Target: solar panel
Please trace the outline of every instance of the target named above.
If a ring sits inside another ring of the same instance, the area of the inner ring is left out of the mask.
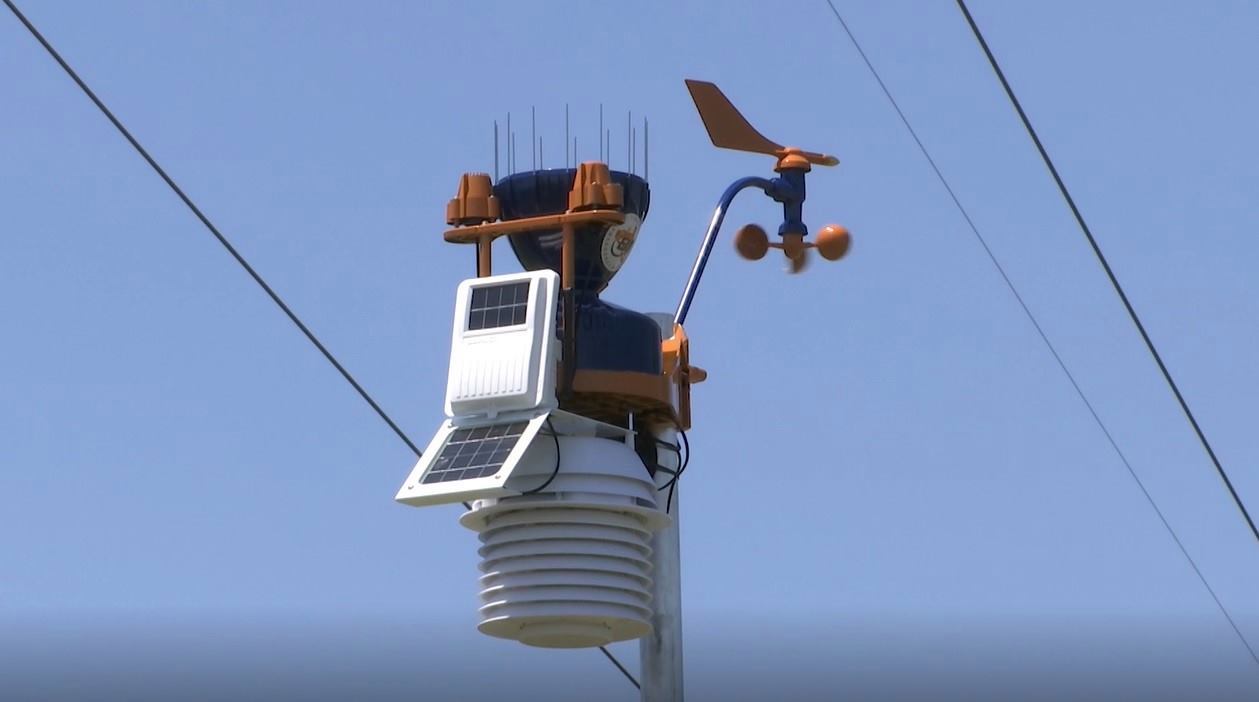
[[[422,479],[421,484],[429,484],[492,476],[500,470],[528,426],[528,421],[482,427],[456,429],[450,435],[440,453]]]
[[[467,327],[469,331],[525,324],[530,281],[523,281],[478,287],[472,288],[469,318]]]

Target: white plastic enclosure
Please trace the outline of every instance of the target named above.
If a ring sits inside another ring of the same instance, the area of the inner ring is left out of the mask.
[[[457,289],[445,410],[448,417],[485,416],[492,418],[499,413],[539,408],[554,409],[557,405],[555,394],[555,369],[557,360],[556,319],[559,279],[554,271],[544,270],[464,280]],[[527,284],[527,296],[522,316],[518,296],[508,301],[498,296],[519,293],[520,284]]]

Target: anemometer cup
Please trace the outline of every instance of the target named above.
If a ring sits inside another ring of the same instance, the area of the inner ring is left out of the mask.
[[[836,261],[844,257],[851,248],[851,235],[844,226],[831,224],[826,226],[815,236],[815,246],[822,257],[830,261]]]
[[[603,290],[620,269],[629,254],[650,204],[650,190],[646,180],[636,175],[618,171],[609,171],[612,182],[622,187],[622,211],[626,221],[618,224],[587,224],[576,229],[574,290],[597,293]],[[569,197],[577,172],[577,168],[540,170],[513,174],[502,178],[494,187],[494,194],[500,205],[503,220],[562,214],[569,210]],[[560,228],[532,230],[508,235],[511,247],[521,265],[527,270],[549,269],[562,272],[562,236]]]
[[[735,246],[740,256],[747,260],[754,261],[762,259],[766,254],[770,247],[768,236],[764,228],[756,224],[748,224],[739,229],[735,238]]]

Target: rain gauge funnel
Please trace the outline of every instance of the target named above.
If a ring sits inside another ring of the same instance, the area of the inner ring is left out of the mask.
[[[649,208],[650,194],[647,181],[636,175],[604,169],[611,183],[619,187],[622,199],[620,210],[624,215],[623,223],[592,223],[580,226],[575,233],[575,290],[597,293],[604,289],[622,266],[630,251]],[[578,169],[568,168],[524,172],[506,176],[495,185],[493,191],[501,206],[502,219],[507,221],[546,215],[559,215],[568,211],[570,195]],[[509,235],[510,245],[521,265],[527,270],[548,269],[562,273],[562,234],[560,226],[517,233]]]

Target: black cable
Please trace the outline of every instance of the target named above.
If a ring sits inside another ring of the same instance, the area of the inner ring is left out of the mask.
[[[1259,542],[1259,530],[1239,495],[1184,397],[1116,276],[1045,148],[963,0],[956,0],[959,7],[1020,119],[1099,262],[1168,385],[1223,482],[1236,506],[1244,518],[1254,538]]]
[[[1091,403],[1010,278],[920,138],[876,69],[831,0],[825,0],[861,58],[963,218],[1019,305],[1114,451],[1176,545],[1223,615],[1254,660],[1259,664],[1259,657],[1239,628],[1172,527]]]
[[[658,467],[658,469],[672,474],[673,477],[667,482],[657,488],[658,492],[668,489],[677,481],[689,462],[689,443],[686,438],[685,433],[679,426],[678,433],[680,438],[680,442],[676,444],[670,444],[666,442],[658,442],[678,455],[679,463],[679,467],[676,471]]]
[[[423,453],[315,336],[278,295],[239,253],[219,230],[143,147],[86,84],[11,0],[3,0],[5,5],[124,137],[214,236],[228,252],[323,355],[393,431],[418,457]],[[636,688],[640,688],[639,683],[607,649],[601,646],[600,650],[630,681]],[[465,509],[471,509],[470,503],[462,502]]]
[[[552,424],[549,415],[545,421],[551,435],[554,441],[556,456],[554,467],[546,481],[537,487],[526,491],[522,491],[521,495],[531,495],[540,492],[550,485],[556,477],[560,471],[561,461],[559,438]]]
[[[22,13],[11,0],[3,0],[6,6],[131,145],[203,224],[227,251],[322,354],[392,430],[417,456],[422,455],[420,450],[276,293],[254,269],[180,187],[154,159],[112,112],[96,95],[39,31]]]
[[[677,430],[680,440],[680,446],[671,447],[679,454],[679,465],[678,469],[670,480],[656,489],[659,491],[669,490],[666,501],[666,514],[670,513],[675,488],[678,481],[687,468],[691,456],[691,452],[688,439],[686,433],[682,428],[680,424],[677,424]],[[686,452],[683,457],[683,450]]]
[[[635,688],[641,690],[641,686],[639,682],[616,658],[605,646],[600,646],[599,649],[612,663],[629,681]]]
[[[678,482],[689,465],[691,457],[691,450],[686,432],[683,430],[679,430],[679,435],[686,454],[684,459],[677,473],[671,482],[669,491],[666,502],[666,514],[670,513],[675,489]]]

